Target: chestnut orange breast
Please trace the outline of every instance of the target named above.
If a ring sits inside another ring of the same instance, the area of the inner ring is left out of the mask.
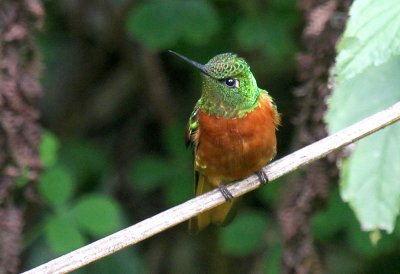
[[[276,143],[275,128],[279,121],[279,116],[273,108],[267,94],[261,93],[259,99],[259,106],[242,118],[226,118],[222,116],[218,118],[214,115],[209,115],[199,110],[199,119],[198,144],[195,161],[195,169],[207,177],[209,182],[216,186],[221,183],[225,183],[245,177],[258,170],[265,165],[275,156],[276,150]]]

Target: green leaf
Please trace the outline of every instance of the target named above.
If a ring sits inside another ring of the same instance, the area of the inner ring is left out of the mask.
[[[44,167],[50,167],[56,163],[57,159],[57,153],[59,146],[59,142],[56,136],[52,133],[48,131],[43,131],[42,135],[42,139],[39,147],[39,151],[41,160]]]
[[[66,253],[78,248],[85,244],[85,240],[80,232],[68,218],[64,216],[52,216],[48,222],[46,226],[45,233],[46,239],[51,248],[55,253],[60,254]]]
[[[213,8],[208,2],[200,0],[159,0],[157,1],[150,1],[141,3],[130,12],[126,26],[129,34],[133,37],[138,39],[151,48],[156,49],[166,49],[173,46],[176,41],[181,38],[194,45],[205,44],[217,30],[219,26],[219,22],[217,14]]]
[[[69,170],[63,166],[57,165],[43,173],[38,183],[38,189],[41,196],[48,204],[54,207],[59,207],[65,204],[71,197],[73,193],[74,187],[74,180]]]
[[[350,16],[342,39],[338,46],[339,55],[337,57],[338,78],[340,81],[350,79],[371,66],[376,66],[384,63],[388,61],[390,57],[400,54],[400,6],[398,0],[387,0],[383,1],[367,0],[357,0],[352,5],[350,11]]]
[[[264,234],[267,224],[267,217],[262,211],[250,210],[252,211],[242,212],[236,217],[233,223],[221,230],[220,241],[221,250],[226,254],[230,255],[239,256],[248,255],[260,249],[263,243]]]
[[[219,29],[219,19],[217,14],[213,7],[206,1],[202,0],[186,0],[181,3],[181,8],[179,11],[179,16],[181,19],[180,25],[181,29],[181,35],[184,40],[190,44],[198,46],[206,44],[214,33]]]
[[[128,33],[133,37],[138,39],[151,48],[158,49],[166,48],[172,46],[174,42],[179,37],[179,31],[177,31],[179,24],[179,20],[176,14],[176,5],[174,5],[175,1],[152,1],[148,2],[144,2],[131,11],[127,21],[127,27]]]
[[[120,215],[120,210],[117,203],[113,200],[108,197],[98,194],[94,194],[88,196],[82,197],[75,206],[73,210],[74,215],[77,222],[80,226],[93,236],[97,237],[101,237],[106,235],[115,231],[122,226]]]
[[[399,140],[400,132],[400,124],[395,124],[372,135],[363,139],[357,146],[352,156],[349,164],[348,177],[341,182],[341,191],[342,197],[345,201],[349,202],[361,222],[363,229],[370,231],[378,229],[383,229],[391,233],[394,227],[395,221],[400,209],[400,186],[399,182],[400,174],[400,144]]]
[[[362,73],[351,79],[340,83],[336,86],[332,95],[328,100],[329,109],[324,118],[328,124],[330,132],[335,132],[392,105],[400,100],[400,77],[398,77],[400,73],[400,57],[390,59],[390,61],[380,66],[374,66],[369,68]]]
[[[395,219],[399,212],[400,204],[400,187],[398,178],[400,178],[400,144],[398,136],[400,136],[400,124],[396,123],[362,140],[357,144],[353,154],[348,161],[346,173],[341,180],[341,194],[343,199],[349,202],[361,223],[364,230],[370,230],[383,229],[389,232],[393,230]],[[330,131],[335,132],[347,126],[387,107],[400,100],[400,57],[396,57],[379,66],[373,66],[349,80],[343,81],[336,86],[333,94],[329,100],[329,110],[325,118],[328,123]]]
[[[130,181],[135,189],[142,191],[152,191],[166,183],[166,180],[170,179],[171,173],[171,169],[175,168],[169,164],[167,160],[154,156],[145,156],[134,163],[129,173],[129,177]]]

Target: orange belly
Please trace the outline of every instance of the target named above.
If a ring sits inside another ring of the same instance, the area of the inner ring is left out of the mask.
[[[272,107],[267,96],[260,95],[260,106],[255,108],[252,112],[247,114],[246,117],[233,119],[222,117],[217,118],[215,115],[208,115],[199,110],[199,125],[198,138],[199,144],[196,152],[195,167],[200,173],[206,177],[208,182],[215,186],[221,183],[227,183],[248,176],[258,170],[265,165],[275,156],[276,150],[276,144],[275,127],[279,119],[278,115]]]

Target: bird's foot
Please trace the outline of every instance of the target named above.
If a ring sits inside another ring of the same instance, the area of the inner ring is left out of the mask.
[[[269,180],[266,173],[261,169],[255,172],[259,179],[261,184],[263,185],[268,184]]]
[[[227,201],[231,201],[233,199],[233,195],[231,193],[227,188],[225,185],[221,184],[220,185],[219,183],[218,188],[222,195],[225,199]]]

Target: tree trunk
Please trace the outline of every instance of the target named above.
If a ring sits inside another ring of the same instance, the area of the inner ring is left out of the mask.
[[[41,87],[38,81],[40,70],[36,49],[33,43],[34,37],[34,30],[40,27],[44,16],[44,10],[39,0],[1,0],[0,5],[0,145],[0,273],[14,273],[18,272],[22,242],[23,214],[22,206],[16,203],[21,201],[21,195],[23,188],[17,183],[24,181],[35,181],[38,177],[38,173],[42,165],[38,153],[38,148],[40,140],[39,112],[35,107],[35,103],[42,93]]]
[[[348,9],[352,1],[347,0],[331,0],[327,1],[315,0],[299,0],[298,4],[305,16],[306,24],[303,33],[305,52],[298,55],[299,69],[298,76],[301,84],[294,92],[298,102],[299,114],[294,122],[297,132],[293,147],[298,148],[316,141],[327,136],[325,125],[323,121],[323,116],[326,110],[325,100],[330,93],[328,85],[330,70],[334,63],[336,54],[335,47],[338,40],[343,31],[347,17]],[[284,251],[282,259],[282,268],[285,273],[323,273],[323,264],[315,249],[313,242],[313,236],[310,225],[310,219],[315,210],[316,200],[320,206],[329,198],[331,185],[338,180],[338,173],[336,165],[336,155],[332,157],[325,158],[306,167],[301,177],[288,184],[292,186],[279,213],[279,217],[282,229],[282,234],[284,246]]]

